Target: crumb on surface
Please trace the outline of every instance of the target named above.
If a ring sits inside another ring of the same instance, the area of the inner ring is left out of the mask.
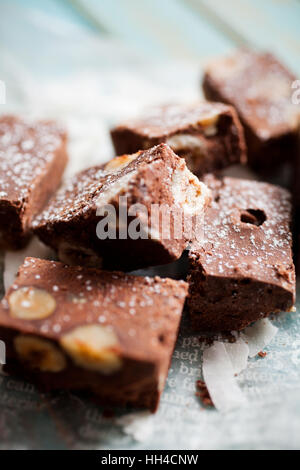
[[[207,406],[214,407],[214,404],[211,398],[208,390],[205,383],[201,380],[197,380],[196,384],[198,391],[196,392],[196,396],[200,397],[201,401],[202,401],[203,405]]]
[[[267,356],[267,353],[263,351],[260,351],[258,354],[259,357],[264,358]]]

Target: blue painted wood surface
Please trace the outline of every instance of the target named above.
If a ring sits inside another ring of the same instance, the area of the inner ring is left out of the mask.
[[[63,20],[100,36],[121,39],[123,43],[151,60],[184,59],[204,59],[209,56],[226,53],[233,47],[244,45],[272,50],[280,56],[291,68],[300,73],[300,0],[226,0],[146,0],[26,0],[2,0],[0,9],[8,5],[26,9],[30,14],[39,12],[52,18]],[[37,37],[29,38],[31,49],[38,49],[41,41],[45,41],[41,30]],[[15,31],[12,23],[11,28],[16,39],[22,36],[22,28]],[[1,41],[8,39],[8,45],[11,38],[1,35]]]
[[[63,20],[103,37],[112,37],[123,40],[122,42],[150,59],[201,59],[214,55],[226,53],[233,47],[243,45],[273,50],[295,71],[300,73],[300,0],[229,0],[225,2],[221,0],[47,0],[36,0],[2,0],[0,8],[16,6],[25,9],[31,14],[42,13],[50,18]],[[43,31],[39,31],[38,37],[30,38],[30,49],[39,49],[40,41],[44,41]],[[22,37],[22,27],[14,31],[14,24],[10,25],[16,39]],[[3,41],[12,39],[1,35]]]

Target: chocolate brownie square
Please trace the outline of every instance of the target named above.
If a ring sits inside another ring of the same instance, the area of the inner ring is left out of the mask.
[[[270,184],[226,177],[218,179],[209,174],[204,180],[213,193],[213,204],[207,211],[205,221],[205,243],[200,247],[193,243],[190,253],[190,272],[188,278],[190,284],[189,305],[192,321],[195,328],[201,330],[229,331],[242,329],[251,323],[272,313],[292,310],[295,300],[295,271],[292,258],[292,238],[290,230],[291,214],[291,202],[290,193],[286,190]]]
[[[142,116],[123,123],[111,130],[111,134],[116,153],[119,155],[149,148],[160,143],[167,143],[177,155],[184,157],[190,170],[199,177],[209,172],[214,172],[235,163],[246,162],[246,153],[243,130],[236,113],[232,107],[219,103],[199,102],[191,105],[173,105],[158,107]]]
[[[207,99],[215,101],[221,101],[234,106],[237,111],[245,130],[249,164],[256,170],[271,175],[277,167],[281,168],[284,163],[289,162],[294,158],[296,146],[296,130],[299,117],[299,106],[292,104],[292,84],[296,77],[270,53],[259,53],[246,50],[241,50],[229,56],[214,60],[207,67],[203,82],[203,90]]]
[[[70,181],[52,198],[42,214],[38,216],[34,224],[36,233],[45,244],[49,245],[58,252],[59,259],[69,264],[77,264],[110,269],[120,269],[128,271],[148,266],[166,264],[179,258],[199,225],[203,226],[201,216],[210,199],[209,191],[187,168],[184,160],[174,154],[166,144],[162,144],[146,151],[113,159],[104,167],[92,167],[78,174]]]
[[[60,183],[63,172],[67,162],[66,139],[66,134],[58,125],[52,122],[41,121],[32,123],[13,116],[1,116],[0,121],[0,184],[1,188],[0,195],[0,247],[6,249],[18,249],[25,245],[32,230],[32,221],[34,217],[43,207]]]
[[[84,390],[97,397],[97,401],[106,405],[128,405],[156,410],[165,382],[188,289],[186,282],[167,279],[132,276],[117,272],[107,272],[79,267],[70,267],[58,262],[26,258],[19,271],[17,279],[0,304],[0,339],[5,342],[7,351],[6,371],[24,377],[46,391],[61,389]]]

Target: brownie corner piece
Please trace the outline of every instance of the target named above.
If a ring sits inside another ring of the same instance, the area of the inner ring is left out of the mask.
[[[155,108],[134,119],[129,120],[111,130],[111,136],[117,155],[134,152],[151,147],[160,143],[167,143],[176,154],[185,159],[190,170],[197,176],[201,176],[209,172],[215,172],[232,164],[246,162],[246,149],[243,130],[235,110],[230,106],[220,103],[211,103],[203,101],[191,104],[168,105]]]
[[[244,48],[228,56],[221,57],[212,61],[207,67],[204,76],[202,86],[206,98],[216,102],[221,101],[235,107],[244,127],[247,146],[249,163],[255,170],[260,171],[264,174],[271,174],[285,163],[293,159],[296,149],[296,130],[300,112],[292,102],[292,84],[296,77],[275,57],[271,54],[266,52],[255,52]]]
[[[128,271],[152,265],[167,264],[179,258],[189,242],[190,233],[185,227],[186,220],[193,221],[197,214],[202,212],[210,200],[210,194],[206,186],[195,177],[187,168],[184,160],[179,157],[164,143],[150,149],[131,155],[124,155],[111,160],[105,166],[89,168],[78,174],[65,185],[52,199],[41,215],[35,220],[35,231],[42,241],[56,250],[61,260],[69,264],[93,265],[107,269],[122,269]],[[105,213],[99,213],[108,206],[113,209],[118,221],[110,220],[107,232],[100,232],[107,220]],[[169,230],[165,231],[160,222],[160,211],[165,208],[169,217]],[[138,221],[138,232],[133,233],[132,226]],[[177,213],[183,217],[178,224]],[[133,208],[136,215],[129,215]]]
[[[0,116],[0,180],[1,184],[0,199],[0,247],[7,249],[17,249],[22,247],[26,242],[32,230],[32,221],[35,215],[39,212],[60,183],[62,174],[67,163],[66,134],[63,129],[54,122],[46,121],[31,122],[23,120],[18,116]]]
[[[175,343],[188,286],[185,282],[166,279],[131,276],[118,272],[109,272],[79,267],[71,267],[58,262],[30,258],[26,258],[20,269],[16,280],[0,304],[0,337],[6,344],[7,358],[6,371],[24,378],[35,384],[43,391],[60,390],[84,390],[92,394],[100,404],[147,408],[154,412],[157,408],[167,375]]]
[[[205,224],[206,242],[200,247],[193,245],[190,252],[190,268],[188,280],[190,287],[188,303],[193,326],[198,330],[229,331],[242,329],[251,323],[272,313],[291,310],[295,301],[295,270],[292,258],[292,239],[290,230],[291,214],[290,194],[287,190],[269,184],[231,178],[216,178],[210,175],[205,180],[213,195],[213,206],[207,210]]]

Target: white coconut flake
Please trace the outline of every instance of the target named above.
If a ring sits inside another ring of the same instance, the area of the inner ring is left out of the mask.
[[[246,369],[248,360],[249,352],[249,346],[244,342],[242,338],[238,338],[235,343],[224,343],[225,348],[228,355],[231,361],[234,372],[234,374],[238,374],[245,369]]]
[[[138,442],[144,442],[148,440],[151,436],[153,432],[154,428],[154,416],[150,412],[144,411],[146,412],[140,412],[128,414],[121,417],[116,420],[116,423],[123,428],[123,432],[133,438]]]
[[[257,321],[254,325],[247,328],[241,334],[242,339],[248,344],[249,350],[249,357],[254,357],[268,345],[273,339],[277,333],[278,328],[273,325],[268,319],[264,319]]]
[[[35,236],[26,247],[22,250],[11,252],[13,251],[6,251],[4,258],[4,273],[3,275],[5,291],[7,291],[14,281],[19,268],[23,263],[26,257],[34,257],[44,259],[50,258],[52,252],[50,248],[40,242]]]
[[[229,355],[223,342],[214,341],[213,345],[204,350],[203,355],[203,377],[212,400],[217,409],[222,412],[227,412],[231,410],[245,405],[247,401],[244,395],[238,385],[234,376],[235,371]]]

